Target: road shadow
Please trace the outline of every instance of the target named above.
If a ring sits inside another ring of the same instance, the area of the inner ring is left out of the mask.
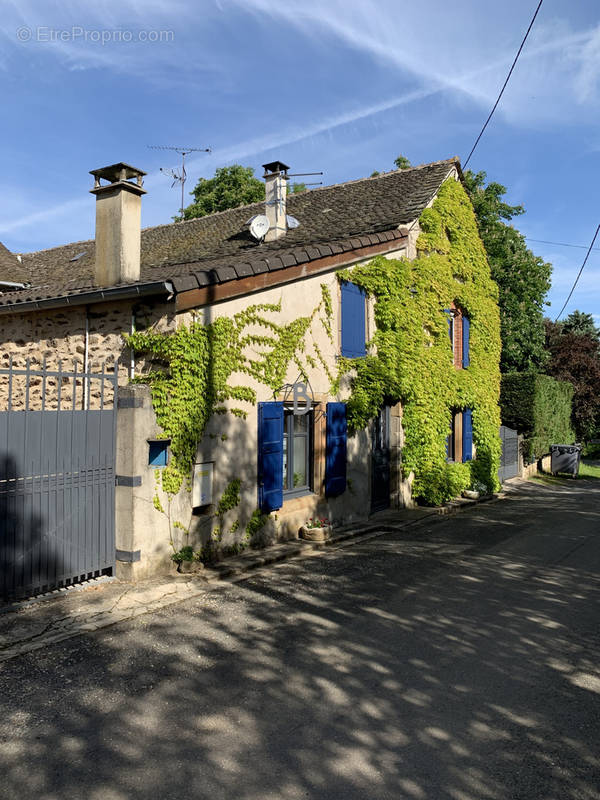
[[[30,655],[0,666],[2,796],[51,798],[84,793],[91,798],[243,798],[247,800],[314,798],[396,798],[472,800],[539,797],[562,800],[598,799],[600,764],[596,744],[598,739],[600,562],[598,494],[576,482],[565,488],[525,486],[509,501],[399,535],[390,534],[340,551],[285,564],[241,583],[114,628]]]

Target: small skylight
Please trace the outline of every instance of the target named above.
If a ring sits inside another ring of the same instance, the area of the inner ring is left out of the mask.
[[[83,257],[86,253],[86,251],[82,251],[68,261],[73,262],[78,260]]]
[[[286,220],[288,229],[293,229],[298,227],[300,226],[300,222],[294,217],[290,215],[286,215]]]

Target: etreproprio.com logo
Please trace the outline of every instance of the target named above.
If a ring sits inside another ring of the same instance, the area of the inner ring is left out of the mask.
[[[89,29],[79,26],[73,26],[69,28],[59,29],[48,26],[39,26],[35,27],[21,26],[16,31],[17,41],[24,42],[51,43],[60,42],[64,43],[69,42],[98,44],[102,46],[117,43],[166,43],[174,41],[174,30],[139,30],[135,31],[124,29]]]

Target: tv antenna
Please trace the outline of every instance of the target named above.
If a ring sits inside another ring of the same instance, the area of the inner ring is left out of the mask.
[[[184,211],[184,189],[186,180],[185,157],[191,153],[196,152],[211,152],[210,148],[189,147],[175,146],[149,145],[149,149],[169,150],[177,152],[181,155],[182,159],[181,167],[180,171],[175,170],[168,168],[160,168],[160,171],[166,174],[173,179],[172,188],[179,183],[181,186],[181,218],[183,221]]]

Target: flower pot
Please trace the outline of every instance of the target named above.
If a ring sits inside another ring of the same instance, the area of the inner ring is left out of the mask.
[[[321,542],[325,541],[330,538],[332,527],[328,526],[309,528],[303,525],[300,529],[300,537],[306,541]]]

